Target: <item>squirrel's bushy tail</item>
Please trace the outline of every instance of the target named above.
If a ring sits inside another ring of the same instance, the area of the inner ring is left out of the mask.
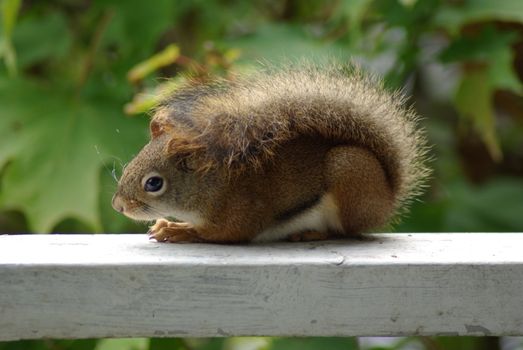
[[[166,100],[159,108],[170,111],[168,118],[180,132],[173,132],[173,142],[177,142],[181,151],[185,145],[192,149],[200,149],[207,168],[217,166],[226,166],[233,172],[240,172],[245,168],[259,167],[269,160],[279,146],[300,135],[318,136],[341,143],[364,147],[373,152],[383,166],[396,198],[397,209],[417,195],[428,173],[425,163],[426,145],[424,134],[417,126],[417,117],[412,108],[406,106],[404,96],[398,92],[391,93],[386,91],[381,81],[363,73],[353,65],[322,68],[311,65],[300,65],[299,67],[282,70],[266,70],[256,74],[225,81],[219,81],[205,86],[184,88]]]

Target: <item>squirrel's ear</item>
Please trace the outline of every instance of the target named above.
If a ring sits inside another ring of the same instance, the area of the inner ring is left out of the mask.
[[[155,118],[151,120],[149,128],[150,128],[151,139],[154,139],[163,134],[166,132],[169,132],[173,130],[173,126],[169,123],[164,120],[157,118]]]
[[[150,123],[150,129],[151,139],[154,139],[164,133],[165,131],[162,124],[157,120],[153,119]]]
[[[171,131],[174,127],[171,122],[168,111],[165,109],[160,109],[155,112],[155,114],[151,120],[149,128],[150,128],[151,139],[154,139],[166,132]]]

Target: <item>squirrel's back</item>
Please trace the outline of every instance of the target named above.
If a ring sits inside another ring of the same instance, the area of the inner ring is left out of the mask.
[[[405,97],[397,92],[387,92],[380,81],[363,73],[353,66],[332,66],[324,68],[309,65],[285,70],[266,71],[229,80],[216,81],[205,85],[192,85],[182,88],[163,102],[158,108],[152,123],[172,123],[172,140],[177,146],[169,148],[181,153],[197,153],[202,165],[201,170],[216,167],[225,167],[233,173],[240,173],[248,168],[260,168],[272,157],[280,146],[301,135],[324,138],[336,143],[363,147],[372,152],[382,165],[394,196],[396,210],[415,196],[428,173],[424,163],[426,148],[424,135],[416,125],[417,117],[414,111],[405,105]]]

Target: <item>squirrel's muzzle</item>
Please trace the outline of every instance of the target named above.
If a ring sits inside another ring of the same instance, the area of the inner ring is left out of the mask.
[[[117,193],[113,195],[112,200],[112,207],[117,211],[121,213],[124,213],[125,211],[125,206],[124,202],[118,194],[119,193]]]

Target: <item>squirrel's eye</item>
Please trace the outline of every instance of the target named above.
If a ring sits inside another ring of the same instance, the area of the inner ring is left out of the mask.
[[[161,190],[164,182],[162,178],[158,176],[150,176],[145,182],[144,186],[144,190],[147,192],[157,192]]]

